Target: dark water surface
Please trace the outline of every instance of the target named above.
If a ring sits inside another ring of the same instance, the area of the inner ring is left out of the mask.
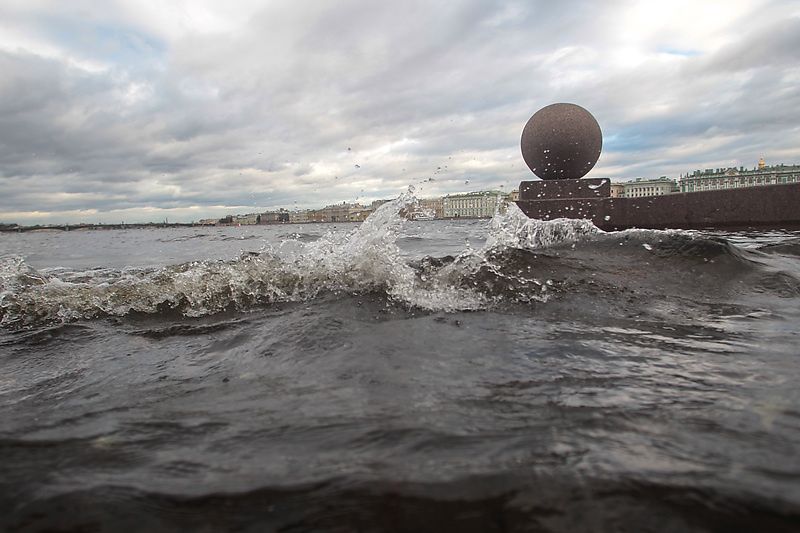
[[[800,234],[787,232],[718,233],[639,231],[604,233],[582,221],[534,222],[514,210],[491,221],[403,222],[397,213],[414,199],[403,196],[360,225],[307,225],[21,234],[0,235],[0,529],[6,531],[799,531],[800,523]]]

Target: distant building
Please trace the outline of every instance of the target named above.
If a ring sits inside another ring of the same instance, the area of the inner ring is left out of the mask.
[[[318,210],[308,210],[308,222],[359,222],[364,220],[374,211],[369,207],[363,206],[359,204],[351,204],[344,203],[340,204],[330,205]]]
[[[258,224],[271,224],[286,223],[290,221],[290,216],[289,212],[281,208],[278,212],[267,212],[263,213],[258,216]]]
[[[309,211],[306,209],[303,210],[297,210],[289,212],[289,221],[292,223],[309,223]]]
[[[623,196],[628,198],[656,196],[674,193],[680,191],[676,181],[665,177],[655,179],[648,179],[638,178],[633,181],[623,183]]]
[[[330,205],[318,210],[320,213],[322,222],[344,222],[349,220],[350,206],[343,202],[342,204]]]
[[[610,183],[610,197],[624,197],[625,185],[622,183]]]
[[[448,195],[443,198],[443,214],[444,218],[477,218],[492,217],[499,204],[503,204],[507,197],[502,191],[478,191],[464,194]]]
[[[742,167],[736,167],[700,170],[681,178],[680,183],[680,192],[688,192],[758,186],[800,182],[800,165],[786,165],[766,166],[762,158],[757,167],[752,169],[746,169]]]
[[[348,220],[352,222],[361,222],[365,220],[373,211],[370,207],[363,206],[356,204],[351,206],[348,213]]]
[[[371,210],[374,211],[378,209],[381,206],[385,204],[390,202],[392,200],[381,199],[383,200],[376,200],[371,203]]]
[[[444,217],[444,205],[443,198],[434,198],[432,199],[421,199],[420,204],[422,208],[426,213],[430,213],[433,217],[439,219]]]
[[[234,216],[232,220],[234,224],[245,225],[253,225],[258,224],[260,214],[252,213],[254,214],[240,215]]]

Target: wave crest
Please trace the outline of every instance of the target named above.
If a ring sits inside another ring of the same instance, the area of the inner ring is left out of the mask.
[[[186,316],[199,316],[216,313],[230,308],[243,309],[260,304],[311,300],[322,291],[343,291],[353,293],[376,291],[385,293],[389,299],[431,310],[462,310],[479,308],[486,300],[474,290],[444,284],[432,279],[423,279],[415,269],[404,261],[395,242],[406,213],[419,209],[419,201],[409,193],[382,206],[357,228],[345,235],[330,232],[315,242],[291,240],[276,248],[267,247],[259,253],[245,253],[235,261],[202,261],[156,269],[127,268],[122,270],[102,269],[78,271],[57,268],[41,274],[30,267],[19,257],[0,263],[0,324],[7,327],[24,326],[43,321],[66,321],[104,316],[123,316],[133,312],[148,313],[178,312]]]
[[[604,284],[620,293],[634,281],[624,273],[641,276],[657,267],[661,278],[672,276],[682,279],[688,269],[711,280],[733,277],[757,267],[743,251],[725,240],[704,238],[682,231],[631,230],[605,233],[587,220],[564,219],[544,221],[528,219],[515,204],[493,218],[485,245],[477,250],[468,245],[458,256],[427,257],[415,262],[406,262],[396,242],[409,213],[420,210],[419,202],[410,192],[380,207],[368,219],[346,234],[331,231],[315,241],[295,235],[276,246],[265,245],[259,253],[248,252],[231,261],[200,261],[160,268],[140,268],[73,270],[61,268],[37,272],[19,256],[0,263],[0,326],[15,328],[46,322],[141,314],[173,313],[193,317],[275,303],[309,301],[326,292],[381,293],[390,301],[430,311],[456,311],[486,309],[502,302],[546,302],[555,295],[567,294],[593,284]]]

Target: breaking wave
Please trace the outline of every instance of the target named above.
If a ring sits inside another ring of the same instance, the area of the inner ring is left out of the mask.
[[[138,268],[75,270],[61,268],[38,272],[18,256],[0,263],[0,324],[11,328],[40,323],[132,314],[176,313],[194,317],[274,303],[308,301],[325,292],[365,293],[375,291],[395,303],[432,311],[480,310],[505,302],[546,302],[555,295],[578,290],[585,280],[606,286],[623,282],[609,278],[609,273],[646,271],[658,260],[662,270],[684,276],[686,269],[712,270],[715,275],[752,269],[753,262],[738,248],[721,239],[711,239],[680,231],[632,230],[607,234],[586,220],[529,220],[513,203],[505,213],[495,214],[487,241],[480,249],[467,248],[456,256],[426,257],[419,261],[405,261],[396,242],[408,212],[420,209],[418,200],[409,192],[380,207],[365,221],[347,234],[330,232],[315,241],[289,236],[278,246],[267,246],[258,253],[245,253],[235,260],[198,261],[161,268]]]

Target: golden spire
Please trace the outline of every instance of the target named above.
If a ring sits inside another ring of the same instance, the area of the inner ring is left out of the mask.
[[[758,166],[759,169],[764,168],[765,164],[763,160],[763,157],[761,157]]]

